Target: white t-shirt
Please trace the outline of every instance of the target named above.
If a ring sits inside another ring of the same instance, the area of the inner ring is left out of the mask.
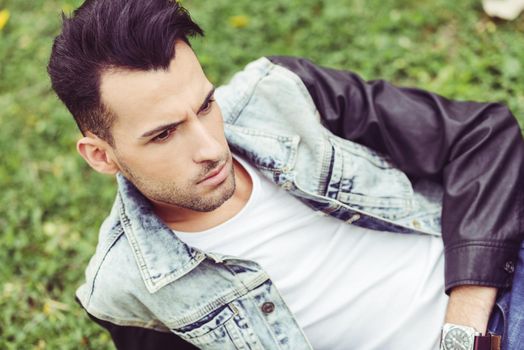
[[[314,348],[319,350],[354,349],[420,350],[437,348],[448,297],[444,294],[443,245],[439,237],[380,232],[351,225],[313,210],[265,178],[255,168],[236,156],[252,178],[253,190],[247,203],[237,215],[216,227],[200,232],[174,232],[177,236],[188,244],[203,250],[236,256],[258,262],[270,276]]]

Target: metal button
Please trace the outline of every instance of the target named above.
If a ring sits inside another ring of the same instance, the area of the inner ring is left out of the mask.
[[[412,222],[413,226],[417,229],[420,229],[421,227],[421,225],[419,221],[415,219]]]
[[[515,267],[513,262],[511,261],[507,261],[505,264],[504,270],[508,273],[510,274],[514,273]]]
[[[356,214],[352,215],[346,222],[349,224],[353,224],[351,223],[355,222],[361,218],[362,217],[358,214]]]
[[[282,189],[289,190],[292,188],[292,184],[291,182],[288,182],[284,183],[282,187],[284,188]]]
[[[270,302],[264,302],[262,306],[261,307],[262,312],[266,313],[267,314],[272,313],[274,311],[275,307],[274,303]]]

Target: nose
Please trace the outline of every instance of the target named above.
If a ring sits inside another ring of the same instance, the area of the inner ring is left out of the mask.
[[[194,146],[193,157],[194,162],[199,163],[211,161],[216,161],[220,160],[222,153],[222,146],[216,138],[217,133],[221,130],[210,130],[210,126],[203,124],[200,120],[196,120],[193,124],[192,142]]]

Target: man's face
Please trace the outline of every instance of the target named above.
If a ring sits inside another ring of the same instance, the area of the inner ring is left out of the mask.
[[[118,70],[108,71],[102,75],[101,88],[102,100],[117,117],[112,129],[114,144],[109,153],[123,174],[148,198],[156,204],[174,206],[199,211],[210,211],[216,209],[232,196],[235,190],[235,183],[232,158],[223,130],[223,122],[221,112],[213,97],[213,86],[207,79],[196,57],[190,47],[182,42],[177,42],[175,58],[171,63],[168,71],[138,71]]]

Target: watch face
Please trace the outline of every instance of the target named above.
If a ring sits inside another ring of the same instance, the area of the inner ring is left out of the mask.
[[[445,350],[468,350],[472,349],[473,344],[471,335],[464,330],[459,328],[453,328],[446,334],[443,340]]]

